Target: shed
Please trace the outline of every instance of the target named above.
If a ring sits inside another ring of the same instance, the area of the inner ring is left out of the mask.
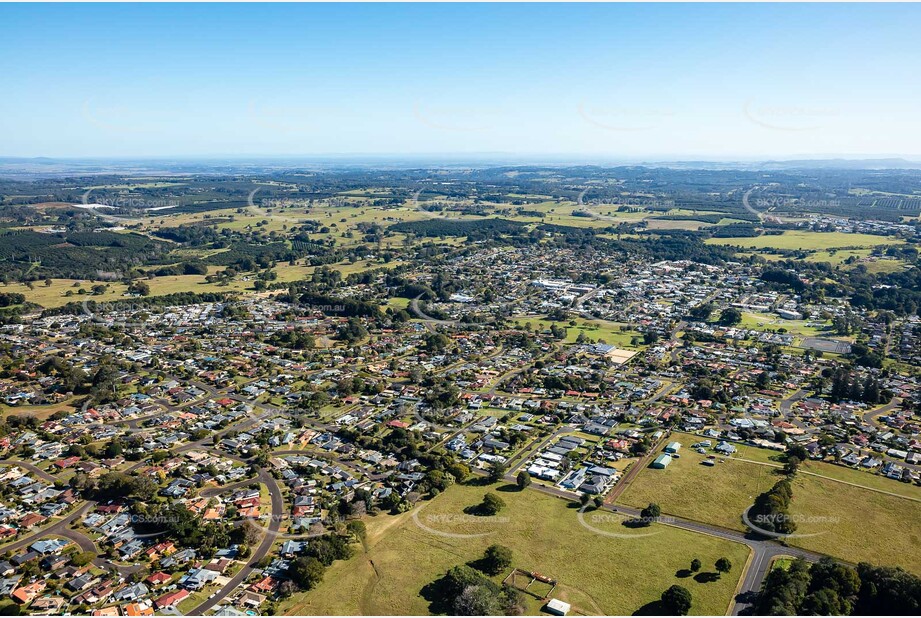
[[[559,616],[566,616],[571,608],[570,604],[555,598],[553,598],[546,603],[545,610],[551,614]]]

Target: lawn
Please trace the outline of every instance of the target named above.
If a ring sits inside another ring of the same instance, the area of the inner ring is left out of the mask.
[[[419,592],[453,566],[480,558],[486,546],[498,542],[514,550],[513,566],[543,573],[561,582],[553,596],[573,603],[574,613],[597,615],[630,614],[656,599],[668,586],[678,583],[688,588],[694,597],[693,614],[725,614],[749,552],[746,546],[657,524],[645,531],[655,534],[637,538],[611,538],[580,526],[577,510],[564,501],[535,491],[499,491],[507,506],[493,521],[485,523],[463,513],[464,508],[478,503],[487,487],[457,485],[414,511],[395,518],[384,514],[369,521],[368,549],[347,561],[333,564],[320,586],[311,592],[297,595],[280,606],[280,612],[290,615],[428,615],[429,602]],[[736,568],[717,582],[703,583],[677,575],[696,557],[709,566],[722,556],[727,556]],[[623,526],[615,513],[586,513],[584,518],[593,528],[624,534],[641,533]],[[482,536],[466,537],[444,536],[433,531]],[[541,605],[532,601],[528,613],[535,613]],[[497,576],[499,582],[507,573]]]
[[[816,232],[803,230],[786,231],[780,235],[763,235],[756,237],[711,238],[706,240],[707,244],[731,245],[746,248],[762,248],[819,250],[826,249],[848,247],[871,247],[888,244],[899,244],[905,241],[894,238],[867,234],[855,234],[839,232]]]
[[[709,466],[701,464],[707,457],[689,449],[692,440],[677,436],[672,436],[683,444],[679,459],[674,459],[666,469],[647,468],[641,471],[618,500],[623,504],[640,508],[654,502],[660,505],[663,513],[741,531],[747,530],[740,516],[753,503],[754,497],[770,488],[780,478],[771,467],[725,458],[727,462]]]

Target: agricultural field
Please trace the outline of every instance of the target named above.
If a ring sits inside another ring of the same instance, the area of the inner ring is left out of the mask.
[[[120,282],[101,282],[66,279],[52,280],[51,286],[46,286],[42,283],[36,283],[31,290],[26,285],[15,283],[0,286],[0,291],[23,293],[27,300],[37,304],[44,308],[56,308],[71,302],[79,302],[84,300],[98,302],[115,302],[126,298],[127,286]],[[206,282],[206,275],[167,275],[143,280],[149,285],[151,297],[181,292],[252,292],[254,288],[254,280],[244,275],[239,275],[225,285]],[[292,265],[286,262],[279,262],[273,269],[278,275],[276,282],[288,282],[302,280],[310,277],[316,268],[302,264]],[[359,260],[355,262],[342,262],[329,267],[341,272],[344,278],[350,274],[383,267],[394,267],[401,262],[386,263],[370,260]],[[77,290],[82,288],[89,292],[90,288],[98,283],[103,283],[109,287],[103,294],[77,294]],[[224,268],[213,266],[209,268],[209,274],[214,274]],[[65,296],[68,290],[73,292],[73,296]]]
[[[858,248],[892,244],[900,244],[904,241],[895,238],[866,234],[856,234],[837,232],[818,232],[797,230],[787,231],[779,235],[763,235],[755,237],[720,238],[711,238],[706,240],[706,244],[715,244],[736,246],[749,249],[760,248],[791,249],[795,250],[806,249]]]
[[[513,549],[513,566],[551,576],[561,582],[553,595],[572,604],[576,614],[631,614],[654,600],[669,586],[678,583],[688,588],[694,597],[691,614],[725,614],[749,551],[746,546],[657,524],[642,532],[653,534],[633,539],[608,537],[579,525],[578,510],[562,500],[533,491],[504,491],[506,487],[494,487],[507,505],[494,520],[484,524],[463,510],[479,502],[488,487],[476,485],[455,485],[436,498],[396,518],[382,515],[371,521],[365,550],[349,560],[333,564],[321,585],[312,591],[294,596],[278,608],[282,614],[423,615],[429,613],[429,603],[422,590],[452,567],[479,558],[488,545],[499,542]],[[707,566],[721,556],[728,557],[736,568],[716,582],[704,583],[676,575],[696,556]],[[587,514],[583,517],[595,530],[631,534],[614,513]],[[537,614],[541,604],[533,600],[528,605],[528,614]],[[499,582],[507,573],[495,577]]]

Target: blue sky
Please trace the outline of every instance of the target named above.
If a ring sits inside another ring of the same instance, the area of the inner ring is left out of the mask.
[[[360,153],[461,153],[557,154],[621,158],[679,157],[748,158],[830,155],[921,154],[921,47],[918,43],[921,5],[728,5],[378,4],[314,5],[180,4],[1,5],[0,10],[0,156],[314,155]]]

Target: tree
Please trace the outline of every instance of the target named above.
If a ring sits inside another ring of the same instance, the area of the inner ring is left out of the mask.
[[[494,461],[490,467],[487,478],[490,483],[497,483],[503,479],[507,471],[507,466],[505,463],[498,461]]]
[[[513,555],[511,548],[495,544],[488,547],[481,562],[484,572],[490,575],[496,575],[509,567],[512,563]]]
[[[734,326],[742,322],[742,314],[737,308],[729,307],[721,312],[719,319],[719,324],[723,326]]]
[[[277,592],[278,596],[282,599],[286,599],[292,595],[293,593],[297,591],[297,585],[291,580],[283,580],[279,585]]]
[[[453,476],[456,482],[463,482],[470,474],[470,469],[466,464],[459,462],[452,462],[446,466],[445,470],[452,476]]]
[[[496,515],[505,505],[504,501],[497,495],[491,492],[487,492],[484,496],[482,502],[477,509],[479,513],[489,516]]]
[[[490,589],[484,586],[471,585],[464,588],[460,595],[455,598],[452,607],[454,614],[460,616],[492,616],[501,615],[504,613],[497,598]]]
[[[359,520],[352,520],[347,523],[346,527],[350,534],[357,540],[363,543],[366,537],[366,524]]]
[[[591,500],[591,495],[590,497],[588,493],[584,493],[580,495],[580,504],[584,507],[588,506]]]
[[[258,542],[262,535],[260,527],[258,526],[249,519],[245,519],[240,527],[240,537],[245,544],[252,546]]]
[[[731,572],[732,565],[728,558],[722,557],[715,562],[715,568],[719,574]]]
[[[295,559],[291,564],[288,570],[292,580],[303,590],[311,590],[322,581],[325,569],[324,565],[316,558],[312,556],[302,556]]]
[[[641,517],[644,523],[648,525],[659,518],[661,514],[661,509],[657,503],[651,503],[641,511]]]
[[[666,615],[687,615],[692,605],[692,597],[690,592],[685,588],[679,585],[673,585],[661,594],[662,612]]]
[[[793,457],[797,458],[800,462],[804,461],[809,458],[809,454],[804,446],[798,444],[796,445],[792,445],[786,449],[785,455],[788,459]]]
[[[89,551],[75,553],[71,558],[71,563],[77,567],[81,567],[86,565],[93,561],[96,557],[96,553]]]
[[[528,487],[532,483],[531,478],[527,471],[522,470],[518,474],[516,480],[519,489],[523,490]]]
[[[701,569],[702,565],[702,563],[698,558],[694,558],[691,562],[690,568],[692,572],[697,572]]]
[[[829,588],[822,588],[806,596],[802,605],[802,612],[804,615],[825,616],[830,616],[849,615],[851,608],[850,603],[842,599],[836,590]]]
[[[689,312],[689,317],[697,321],[703,322],[708,320],[714,309],[713,303],[705,303],[692,308]]]

